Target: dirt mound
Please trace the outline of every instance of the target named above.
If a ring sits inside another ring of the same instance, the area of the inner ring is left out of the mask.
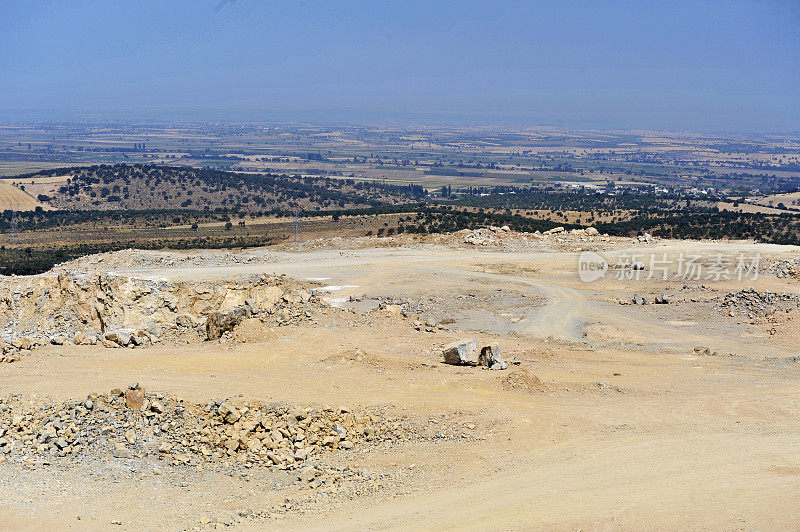
[[[501,385],[502,389],[512,391],[521,391],[529,393],[544,391],[545,387],[540,379],[524,367],[516,367],[509,372],[507,376],[502,380]]]
[[[350,365],[361,365],[379,368],[385,367],[385,360],[382,358],[363,351],[360,349],[351,349],[338,354],[327,357],[321,361],[327,363]]]

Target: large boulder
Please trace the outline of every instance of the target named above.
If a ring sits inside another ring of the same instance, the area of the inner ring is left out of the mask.
[[[473,339],[469,340],[463,340],[451,343],[444,347],[443,352],[444,362],[448,364],[461,365],[476,365],[478,362],[478,348],[476,340]]]
[[[509,365],[502,359],[500,347],[497,345],[490,345],[482,348],[479,357],[479,364],[493,370],[505,370]]]

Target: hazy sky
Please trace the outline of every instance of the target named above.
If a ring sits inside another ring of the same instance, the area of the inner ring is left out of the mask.
[[[748,1],[553,1],[547,2],[403,0],[339,1],[194,0],[188,1],[0,1],[0,118],[93,116],[270,119],[436,122],[498,124],[548,124],[582,127],[777,132],[800,131],[800,0]]]

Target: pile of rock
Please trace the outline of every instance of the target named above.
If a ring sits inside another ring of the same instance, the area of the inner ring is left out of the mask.
[[[102,337],[100,341],[105,347],[113,348],[126,347],[145,347],[158,341],[158,338],[144,330],[128,329],[116,329],[105,333]],[[73,340],[77,346],[82,342],[92,344],[92,338],[87,339],[83,333],[79,333]]]
[[[353,412],[345,408],[310,408],[240,401],[218,400],[205,405],[186,404],[182,401],[157,393],[146,393],[135,383],[126,390],[116,389],[106,394],[91,394],[85,400],[48,404],[38,409],[28,410],[16,396],[0,401],[0,455],[25,462],[32,457],[79,457],[90,455],[103,459],[152,457],[166,460],[175,465],[214,462],[272,466],[284,469],[300,469],[310,459],[335,450],[347,451],[368,443],[405,441],[415,437],[415,432],[408,420],[388,417],[380,410]]]
[[[442,354],[445,363],[453,365],[483,366],[493,370],[505,370],[509,365],[502,358],[499,346],[495,345],[483,346],[479,352],[477,341],[473,339],[453,342],[444,347]]]
[[[496,245],[500,243],[500,239],[498,235],[498,231],[509,231],[508,226],[503,226],[503,228],[498,228],[491,226],[488,228],[480,228],[472,231],[464,230],[465,234],[463,241],[465,243],[477,246],[481,246]]]
[[[698,346],[693,349],[692,353],[694,356],[723,357],[731,357],[746,358],[746,355],[742,355],[729,352],[724,352],[713,351],[709,348],[704,346]]]
[[[765,273],[774,275],[778,278],[793,278],[795,279],[800,278],[800,258],[780,260],[772,262],[764,269]]]
[[[13,339],[8,343],[0,337],[0,363],[10,363],[19,361],[21,357],[30,352],[34,349],[41,345],[40,339],[24,336]]]
[[[596,240],[596,237],[601,237],[600,233],[596,228],[591,226],[586,228],[577,228],[566,231],[564,227],[559,226],[543,232],[536,231],[532,234],[536,238],[544,238],[556,236],[559,241],[566,241],[570,240],[574,241],[587,242]],[[602,240],[609,235],[602,235]]]
[[[800,297],[794,294],[783,294],[765,291],[760,292],[752,288],[745,290],[727,293],[720,299],[718,308],[725,314],[731,317],[742,315],[752,320],[756,320],[774,315],[779,312],[790,312],[800,306]]]
[[[565,243],[569,244],[581,242],[608,241],[608,234],[601,235],[595,227],[567,230],[562,225],[543,232],[537,230],[533,233],[517,232],[512,230],[507,226],[498,227],[494,226],[472,230],[465,229],[455,233],[455,238],[464,243],[476,246],[497,246],[511,250],[515,250],[535,248],[539,249],[544,245],[549,245],[557,243]]]
[[[572,229],[568,234],[576,236],[583,240],[587,239],[582,237],[595,237],[599,235],[599,231],[593,227],[589,227],[584,229]]]
[[[392,316],[400,316],[410,319],[414,329],[418,331],[433,332],[445,330],[444,326],[431,317],[425,318],[419,316],[430,311],[434,308],[419,301],[412,301],[400,298],[387,298],[380,301],[377,308],[378,311]]]

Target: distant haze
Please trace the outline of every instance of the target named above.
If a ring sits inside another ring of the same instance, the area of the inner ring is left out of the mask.
[[[309,120],[319,122],[385,122],[505,125],[555,125],[568,127],[758,132],[800,132],[800,1],[704,1],[526,1],[261,1],[251,0],[96,2],[0,2],[0,120],[96,118],[159,119]]]

